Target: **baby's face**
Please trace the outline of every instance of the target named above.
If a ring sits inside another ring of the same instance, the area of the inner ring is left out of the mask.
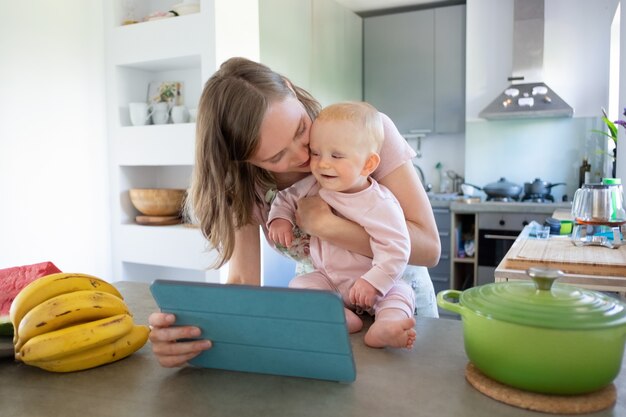
[[[342,120],[338,121],[326,120],[322,121],[316,120],[311,128],[310,145],[310,165],[312,173],[323,188],[335,191],[348,192],[356,192],[364,189],[367,184],[367,178],[368,172],[364,172],[364,165],[372,151],[368,147],[364,147],[362,137],[364,132],[352,122]]]

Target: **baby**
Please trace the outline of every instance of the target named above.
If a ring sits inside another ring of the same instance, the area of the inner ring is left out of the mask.
[[[310,256],[315,271],[294,277],[289,287],[321,289],[338,292],[343,298],[349,332],[358,332],[364,324],[358,314],[364,311],[375,316],[375,320],[365,335],[364,341],[370,347],[387,347],[412,348],[415,340],[414,295],[411,287],[400,278],[407,264],[410,250],[409,234],[402,209],[392,193],[369,176],[378,166],[380,159],[378,154],[384,137],[381,115],[373,106],[362,102],[346,102],[328,106],[321,111],[311,127],[310,140],[310,164],[312,175],[279,192],[272,204],[268,220],[269,237],[274,243],[289,247],[293,241],[294,215],[298,201],[304,197],[319,195],[338,214],[362,226],[369,235],[373,258],[352,252],[312,236],[310,240]]]

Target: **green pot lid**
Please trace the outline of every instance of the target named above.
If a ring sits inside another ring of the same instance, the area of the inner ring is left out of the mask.
[[[459,300],[460,305],[484,317],[528,326],[561,329],[602,329],[626,324],[626,304],[605,294],[569,285],[554,283],[562,274],[561,270],[530,268],[527,272],[534,281],[514,281],[488,284],[471,288],[462,293]]]

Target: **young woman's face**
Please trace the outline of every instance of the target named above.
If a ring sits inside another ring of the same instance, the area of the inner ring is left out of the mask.
[[[248,162],[259,167],[275,173],[300,172],[310,172],[309,161],[309,139],[311,120],[301,102],[294,97],[289,97],[283,100],[274,102],[268,108],[261,125],[260,132],[260,141],[258,150]]]

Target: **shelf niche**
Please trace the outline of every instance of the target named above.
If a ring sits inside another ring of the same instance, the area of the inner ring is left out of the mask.
[[[120,197],[121,213],[120,222],[123,224],[135,224],[134,220],[136,216],[140,214],[134,207],[130,200],[129,190],[132,188],[171,188],[186,189],[189,187],[192,170],[192,166],[135,166],[131,167],[123,166],[120,170]],[[143,226],[146,227],[156,227],[154,226]]]
[[[184,56],[166,59],[127,64],[117,66],[116,70],[119,122],[122,127],[131,126],[128,103],[133,102],[149,102],[148,91],[151,82],[176,81],[182,83],[182,104],[189,109],[197,108],[202,89],[201,60],[199,55],[192,56]],[[149,125],[157,127],[164,125]]]
[[[117,26],[129,26],[153,23],[169,19],[174,19],[177,17],[172,17],[165,19],[158,19],[151,21],[143,21],[151,14],[157,12],[168,12],[177,2],[170,0],[143,0],[139,1],[135,0],[119,0],[113,3],[113,23]],[[135,21],[138,22],[131,25],[124,25],[123,23],[128,21]]]

